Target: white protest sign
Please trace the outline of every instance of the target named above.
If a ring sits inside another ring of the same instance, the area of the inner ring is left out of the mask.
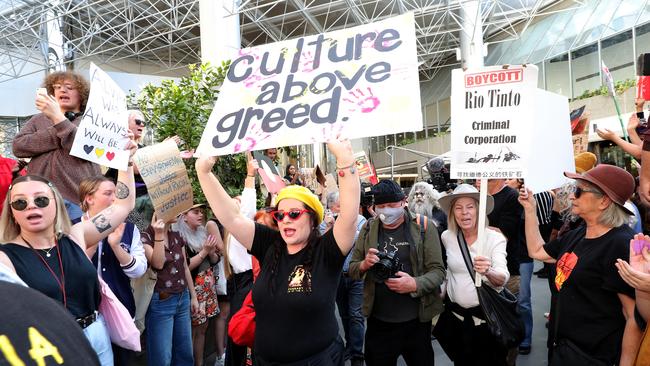
[[[163,221],[168,222],[193,206],[193,196],[192,187],[188,177],[185,165],[180,157],[180,151],[172,138],[161,143],[139,149],[134,156],[134,161],[139,170],[140,174],[147,185],[148,193],[152,201],[157,217]]]
[[[465,179],[492,178],[523,178],[527,150],[530,145],[528,131],[533,115],[533,109],[537,83],[537,66],[511,66],[507,69],[497,66],[466,70],[458,69],[452,70],[451,123],[451,177]]]
[[[533,65],[507,67],[495,66],[465,71],[458,69],[452,71],[451,122],[451,177],[463,179],[489,179],[524,178],[526,185],[535,192],[556,188],[564,182],[563,171],[573,171],[573,147],[567,98],[537,88],[537,67]]]
[[[124,149],[128,141],[128,114],[125,94],[110,77],[93,63],[90,63],[90,78],[91,90],[83,117],[78,127],[70,154],[79,158],[112,168],[126,171],[129,158],[129,151]]]
[[[201,154],[220,155],[267,148],[326,141],[337,136],[355,138],[421,130],[422,126],[414,16],[412,12],[375,23],[241,50],[239,57],[233,60],[212,113],[204,131],[197,152]]]

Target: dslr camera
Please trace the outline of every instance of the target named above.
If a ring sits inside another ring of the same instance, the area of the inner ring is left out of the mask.
[[[379,252],[376,254],[379,258],[379,261],[370,268],[370,272],[372,273],[375,282],[381,283],[390,278],[394,277],[395,274],[402,269],[402,265],[399,263],[399,259],[397,255],[397,251],[389,253],[387,252]]]

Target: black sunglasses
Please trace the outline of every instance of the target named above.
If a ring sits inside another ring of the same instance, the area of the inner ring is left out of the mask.
[[[28,200],[23,198],[19,198],[10,203],[12,208],[18,211],[22,211],[26,209],[28,205]],[[46,196],[38,196],[33,199],[33,204],[39,208],[43,208],[47,207],[50,203],[50,198]]]
[[[574,197],[576,198],[580,198],[583,193],[592,193],[600,195],[602,195],[602,193],[600,191],[596,190],[591,190],[576,186],[574,190]]]
[[[304,209],[301,210],[297,209],[293,209],[295,210],[285,211],[279,210],[271,212],[272,215],[275,220],[279,222],[283,220],[286,214],[292,222],[299,219],[304,213],[308,212],[308,210]]]
[[[138,125],[144,127],[146,126],[146,122],[144,120],[138,119],[133,120],[135,121],[136,125]]]

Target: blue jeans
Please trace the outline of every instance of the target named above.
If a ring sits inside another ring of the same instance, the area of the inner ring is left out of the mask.
[[[145,319],[146,329],[147,357],[148,365],[158,365],[162,366],[177,365],[192,366],[194,362],[192,345],[189,290],[185,289],[181,294],[170,294],[168,298],[161,300],[159,292],[154,291]]]
[[[83,330],[84,334],[97,355],[102,366],[112,366],[114,362],[110,337],[103,317],[101,314],[97,314],[97,320]]]
[[[520,279],[520,286],[518,296],[518,309],[525,326],[525,337],[519,346],[526,347],[530,347],[532,339],[533,320],[531,300],[531,280],[534,267],[534,262],[527,263],[519,263]]]
[[[363,358],[363,348],[365,328],[364,323],[364,318],[362,314],[363,290],[363,281],[359,280],[354,280],[342,274],[339,284],[336,301],[343,326],[345,334],[346,344],[346,352],[353,358]]]
[[[70,220],[74,220],[80,218],[83,214],[82,210],[81,210],[80,206],[66,199],[64,199],[64,203]]]

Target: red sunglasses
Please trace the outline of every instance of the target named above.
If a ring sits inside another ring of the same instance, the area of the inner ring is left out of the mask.
[[[278,210],[270,212],[274,219],[278,222],[280,222],[284,220],[285,215],[287,215],[291,221],[296,221],[305,213],[309,211],[305,209],[300,210],[298,209],[294,209],[289,211]]]

